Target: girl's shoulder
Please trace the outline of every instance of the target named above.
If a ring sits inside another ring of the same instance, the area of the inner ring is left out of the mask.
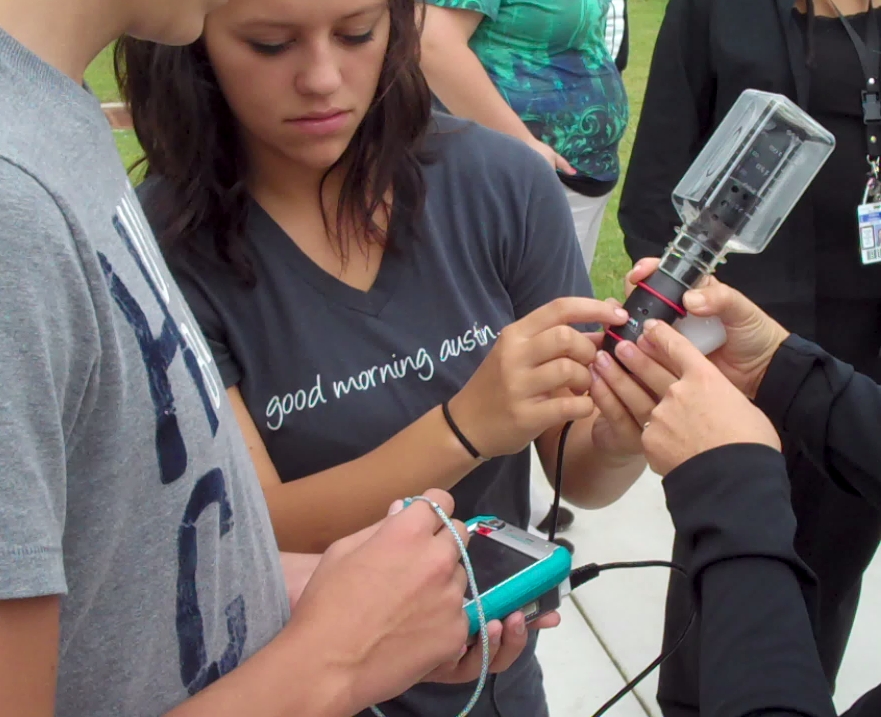
[[[426,142],[426,155],[425,172],[430,192],[433,182],[448,182],[470,194],[479,193],[485,188],[501,189],[505,188],[518,194],[528,194],[535,182],[558,183],[559,178],[543,157],[521,140],[490,129],[471,121],[436,112],[433,116]]]

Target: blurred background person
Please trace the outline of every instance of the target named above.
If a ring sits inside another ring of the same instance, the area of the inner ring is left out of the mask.
[[[585,263],[590,271],[605,208],[620,173],[618,146],[630,116],[624,83],[606,44],[606,18],[610,0],[427,0],[422,43],[422,66],[432,91],[447,111],[523,140],[541,154],[556,169],[566,189]]]

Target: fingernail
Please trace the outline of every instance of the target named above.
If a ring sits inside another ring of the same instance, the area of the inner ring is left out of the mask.
[[[611,364],[611,358],[609,354],[605,351],[601,351],[597,353],[596,362],[601,368],[608,368]]]
[[[517,636],[522,636],[526,631],[526,625],[525,620],[521,620],[516,623],[514,630]]]
[[[692,291],[685,294],[684,300],[686,307],[691,310],[696,309],[701,309],[707,305],[707,299],[699,292]]]
[[[404,506],[404,502],[401,500],[397,500],[390,507],[388,512],[388,516],[392,516],[398,514],[403,510]]]
[[[501,634],[495,633],[497,634],[492,635],[490,639],[490,643],[492,647],[498,647],[501,643]]]
[[[466,655],[469,649],[467,644],[461,648],[459,655],[459,659],[460,659]]]
[[[644,322],[644,331],[648,332],[652,332],[656,327],[658,325],[658,321],[655,319],[650,319]]]
[[[615,316],[625,322],[629,317],[628,313],[622,308],[616,308],[614,312]]]
[[[635,354],[635,350],[633,345],[629,342],[620,342],[616,351],[618,355],[623,358],[632,358]]]

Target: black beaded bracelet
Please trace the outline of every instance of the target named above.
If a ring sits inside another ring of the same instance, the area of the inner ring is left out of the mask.
[[[442,407],[443,415],[451,430],[463,446],[474,459],[484,461],[486,460],[466,437],[459,428],[453,419],[450,412],[448,402],[443,402]]]

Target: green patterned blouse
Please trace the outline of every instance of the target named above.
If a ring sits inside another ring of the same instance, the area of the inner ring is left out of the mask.
[[[605,19],[610,0],[426,0],[430,5],[474,11],[485,15],[469,44],[481,61],[498,90],[536,137],[550,145],[576,168],[580,175],[600,181],[616,181],[619,174],[618,145],[629,119],[628,101],[621,77],[605,45]]]

